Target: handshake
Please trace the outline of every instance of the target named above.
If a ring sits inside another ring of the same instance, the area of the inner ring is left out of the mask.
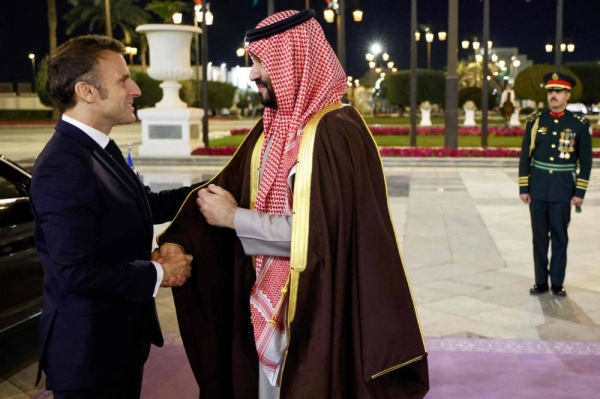
[[[160,264],[164,272],[163,279],[161,283],[161,287],[175,287],[183,285],[191,275],[191,262],[193,258],[191,255],[186,255],[180,246],[173,244],[163,244],[161,247],[154,250],[151,255],[151,260]]]

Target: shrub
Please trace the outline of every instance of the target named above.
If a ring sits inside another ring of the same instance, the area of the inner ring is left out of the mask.
[[[463,107],[464,104],[468,101],[473,101],[479,111],[481,108],[481,97],[482,89],[478,87],[467,87],[459,90],[458,96],[459,100],[459,107]],[[488,110],[494,107],[495,102],[495,95],[488,91]]]
[[[529,67],[520,72],[516,77],[514,86],[515,94],[518,98],[525,99],[530,99],[536,102],[547,102],[547,92],[543,86],[543,77],[547,74],[555,71],[555,66],[550,64],[537,64]],[[583,91],[582,85],[580,80],[575,73],[567,68],[563,67],[562,72],[572,77],[577,81],[577,85],[572,89],[571,93],[570,102],[577,102]]]
[[[142,95],[134,99],[134,104],[137,110],[138,109],[153,107],[162,99],[162,90],[159,86],[160,82],[149,77],[147,73],[131,71],[132,78],[140,88]]]
[[[52,101],[51,101],[46,89],[47,75],[46,65],[44,61],[41,68],[38,71],[36,76],[35,87],[41,102],[47,106],[53,107]]]
[[[417,70],[417,104],[428,101],[433,104],[439,104],[443,106],[445,99],[445,75],[443,71],[429,70]],[[383,82],[384,88],[388,99],[391,105],[406,106],[410,104],[410,71],[401,71],[394,74],[390,74]]]

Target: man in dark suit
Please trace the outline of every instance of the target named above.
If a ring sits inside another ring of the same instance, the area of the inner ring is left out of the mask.
[[[139,398],[144,364],[148,356],[151,343],[162,347],[163,340],[156,314],[154,299],[160,286],[180,286],[189,278],[191,255],[169,254],[151,261],[153,225],[171,220],[189,192],[189,187],[157,193],[142,185],[109,135],[113,126],[135,122],[133,99],[141,94],[139,87],[131,80],[123,55],[125,49],[119,41],[100,36],[81,36],[65,42],[47,61],[48,94],[62,114],[54,134],[36,161],[31,186],[31,202],[36,225],[36,247],[45,270],[44,307],[41,322],[40,367],[38,382],[43,368],[47,377],[47,388],[54,391],[54,399],[124,399]]]
[[[539,295],[551,291],[556,296],[564,298],[567,294],[563,285],[567,264],[568,229],[573,205],[580,211],[588,186],[592,165],[592,133],[589,121],[585,118],[574,114],[566,109],[572,88],[576,85],[576,80],[566,74],[558,72],[548,74],[543,78],[548,100],[549,110],[532,114],[528,118],[522,145],[519,167],[519,187],[520,199],[529,206],[532,226],[535,284],[530,290],[530,295]],[[552,256],[549,262],[548,253],[550,242],[552,246]]]

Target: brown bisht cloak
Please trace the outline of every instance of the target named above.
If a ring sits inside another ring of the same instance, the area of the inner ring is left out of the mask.
[[[289,399],[354,398],[423,398],[428,390],[427,354],[396,239],[388,204],[386,183],[377,147],[361,116],[353,107],[334,104],[317,113],[304,129],[294,184],[291,266],[288,312],[289,345],[284,362],[280,398]],[[187,199],[173,222],[159,239],[159,243],[173,242],[183,246],[194,258],[192,277],[184,286],[173,290],[180,329],[187,355],[200,388],[202,399],[256,399],[258,395],[258,362],[250,317],[249,295],[256,277],[251,256],[246,256],[233,230],[209,226],[199,211],[195,191]],[[223,170],[210,181],[231,192],[241,207],[251,208],[257,192],[263,122],[259,122]]]

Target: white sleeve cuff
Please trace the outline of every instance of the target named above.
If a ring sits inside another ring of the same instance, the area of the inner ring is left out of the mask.
[[[162,267],[158,262],[152,261],[152,264],[155,266],[157,274],[157,281],[155,287],[154,294],[153,292],[153,297],[156,297],[162,281],[164,276],[164,272]]]

